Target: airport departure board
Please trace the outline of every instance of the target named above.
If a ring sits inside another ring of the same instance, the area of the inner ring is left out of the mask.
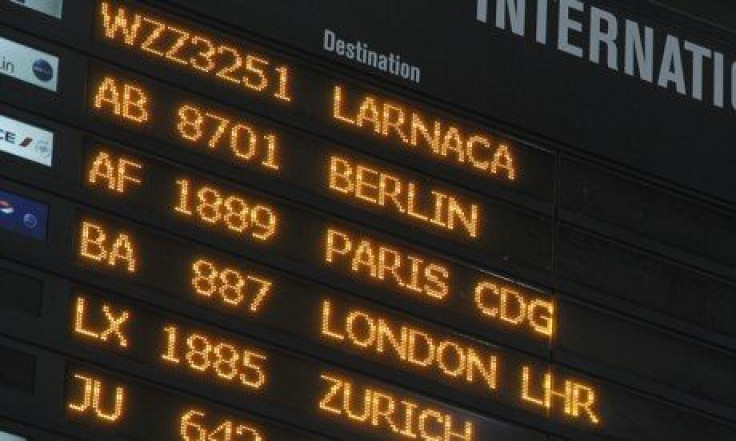
[[[696,17],[674,3],[625,0],[378,0],[367,2],[329,0],[0,0],[0,440],[253,441],[728,441],[736,439],[736,85],[736,30]]]

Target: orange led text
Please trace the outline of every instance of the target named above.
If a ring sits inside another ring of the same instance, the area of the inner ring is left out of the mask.
[[[130,311],[104,303],[101,307],[89,307],[87,299],[81,296],[76,299],[74,310],[74,325],[73,329],[75,334],[81,337],[98,341],[107,344],[111,344],[121,348],[127,348],[129,344],[129,339],[125,327],[128,323],[131,317]]]
[[[104,113],[124,119],[137,125],[148,123],[151,114],[149,94],[141,86],[117,79],[111,76],[105,76],[96,88],[96,90],[93,101],[93,109],[100,113]]]
[[[275,133],[264,133],[249,123],[226,115],[213,109],[208,109],[196,104],[186,104],[179,107],[176,112],[177,118],[175,126],[175,132],[181,140],[197,146],[207,152],[226,150],[228,155],[237,162],[256,164],[270,172],[274,172],[280,170],[279,139]]]
[[[180,420],[179,433],[182,441],[202,441],[206,440],[213,441],[262,441],[266,438],[257,428],[251,425],[227,419],[213,423],[209,423],[207,414],[203,411],[195,409],[188,409],[181,415]]]
[[[86,182],[88,186],[102,188],[114,193],[124,194],[133,187],[141,187],[143,180],[142,172],[144,168],[143,162],[125,156],[120,154],[103,151],[100,151],[93,155],[87,174]]]
[[[387,211],[396,213],[408,219],[428,226],[458,233],[466,237],[478,238],[480,231],[480,206],[476,203],[466,202],[455,196],[434,188],[428,188],[418,183],[389,172],[342,157],[332,155],[329,164],[329,186],[330,190],[347,196],[359,202],[381,207]]]
[[[67,407],[70,412],[82,415],[89,415],[98,420],[107,423],[114,423],[119,421],[124,414],[126,393],[124,386],[115,386],[112,392],[105,396],[102,380],[93,377],[93,376],[76,373],[73,377],[78,390],[80,391],[78,399],[68,402]]]
[[[359,385],[357,381],[334,374],[326,373],[320,376],[325,388],[318,403],[320,411],[341,419],[348,423],[360,426],[370,430],[381,429],[396,436],[408,439],[424,441],[470,441],[475,439],[473,422],[452,414],[427,405],[409,397],[405,397],[377,387]]]
[[[434,300],[443,300],[449,293],[450,271],[446,266],[378,242],[372,239],[332,228],[327,228],[324,247],[324,256],[326,264],[348,270],[356,274],[361,274],[408,293],[417,294],[428,297]]]
[[[137,11],[113,1],[101,1],[98,19],[102,38],[119,44],[123,47],[129,47],[146,56],[167,62],[170,66],[177,66],[225,85],[235,85],[256,93],[271,96],[282,102],[291,102],[291,70],[285,66],[275,64],[273,60],[255,53],[248,53],[241,47],[204,34],[181,23],[175,23],[152,14]]]
[[[259,351],[248,348],[197,332],[187,332],[174,325],[169,325],[163,329],[165,340],[164,346],[160,359],[167,364],[186,368],[188,371],[215,378],[228,383],[233,383],[249,389],[261,389],[266,385],[267,377],[265,365],[268,357]]]
[[[339,123],[358,128],[377,137],[402,143],[412,151],[419,149],[441,161],[508,181],[516,181],[518,173],[511,148],[506,143],[499,143],[486,134],[466,132],[460,127],[440,118],[428,118],[409,106],[391,101],[374,95],[364,94],[358,97],[349,97],[343,86],[335,85],[333,92],[333,119]]]
[[[475,287],[474,298],[477,311],[485,318],[500,322],[506,325],[516,327],[526,327],[539,334],[550,337],[554,334],[555,326],[555,307],[553,302],[520,290],[503,285],[495,281],[480,281]]]
[[[359,308],[340,308],[331,300],[324,300],[322,304],[321,335],[328,341],[372,354],[395,362],[407,368],[424,372],[430,376],[442,376],[449,380],[472,384],[492,391],[497,388],[498,378],[498,356],[467,342],[396,321]]]
[[[585,420],[595,425],[600,424],[601,420],[597,407],[597,398],[595,390],[591,387],[569,379],[560,380],[550,371],[539,373],[529,366],[524,366],[521,373],[521,399],[525,402],[548,411],[561,413],[568,418]]]
[[[273,207],[252,201],[241,195],[230,193],[210,185],[200,185],[187,178],[181,178],[176,181],[178,193],[173,208],[174,213],[193,219],[204,225],[218,227],[233,234],[249,236],[259,241],[267,241],[273,238],[277,232],[278,224],[278,214]]]
[[[198,259],[192,263],[191,285],[195,293],[201,297],[218,301],[230,308],[242,308],[251,313],[256,313],[260,312],[272,292],[273,282],[265,278],[245,272],[239,269],[225,266],[219,266],[211,260],[205,259]]]
[[[123,232],[118,232],[114,233],[99,224],[92,221],[83,221],[81,224],[79,256],[85,260],[111,268],[120,268],[129,273],[135,273],[138,269],[137,247],[134,242],[129,233]]]

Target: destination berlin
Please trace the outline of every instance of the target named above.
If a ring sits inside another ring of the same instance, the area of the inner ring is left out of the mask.
[[[715,107],[736,109],[736,63],[717,50],[670,34],[579,0],[477,0],[477,21],[491,25],[501,30],[531,39],[540,44],[552,47],[568,55],[597,64]]]

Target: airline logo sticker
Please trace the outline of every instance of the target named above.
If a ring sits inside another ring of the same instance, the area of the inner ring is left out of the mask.
[[[47,227],[48,209],[46,205],[37,202],[18,195],[0,190],[0,228],[38,240],[45,240]]]
[[[54,17],[60,19],[62,18],[63,0],[10,0],[12,2]],[[2,441],[1,437],[0,441]]]
[[[34,162],[50,167],[52,165],[54,146],[54,136],[53,132],[42,129],[2,115],[0,115],[0,151]]]
[[[55,56],[29,47],[4,38],[0,37],[0,73],[42,88],[57,92],[58,82],[59,58]]]

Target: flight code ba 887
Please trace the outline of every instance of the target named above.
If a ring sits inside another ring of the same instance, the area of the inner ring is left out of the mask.
[[[237,266],[221,263],[216,259],[203,256],[195,256],[188,267],[186,274],[172,274],[167,276],[174,278],[184,277],[190,288],[190,294],[194,300],[203,302],[227,309],[252,315],[261,313],[272,298],[275,284],[273,280]],[[112,229],[95,220],[81,220],[77,251],[77,255],[83,263],[97,269],[110,270],[129,277],[136,277],[147,269],[147,263],[143,240],[137,235],[129,231]]]
[[[133,50],[147,57],[164,61],[170,65],[180,67],[194,74],[203,76],[224,85],[234,85],[250,92],[269,97],[278,102],[290,102],[292,98],[291,69],[270,58],[247,50],[239,45],[202,33],[185,25],[142,11],[138,11],[114,1],[102,1],[99,5],[97,20],[100,37],[105,41],[113,42]]]
[[[445,307],[448,300],[463,289],[455,279],[455,271],[447,263],[345,229],[326,227],[322,246],[323,264],[330,269],[360,277],[366,281],[388,286],[398,294],[425,300],[440,307]],[[527,333],[537,338],[550,339],[554,337],[558,319],[554,301],[546,296],[494,278],[481,276],[472,287],[472,295],[467,300],[472,316],[483,321]],[[195,255],[189,259],[189,275],[173,274],[169,277],[188,277],[191,283],[191,293],[200,301],[211,302],[214,306],[254,314],[260,313],[273,296],[275,282],[269,278],[207,256]],[[90,219],[81,222],[78,256],[83,263],[92,267],[134,277],[146,269],[145,240],[125,229],[112,229],[97,221]]]

